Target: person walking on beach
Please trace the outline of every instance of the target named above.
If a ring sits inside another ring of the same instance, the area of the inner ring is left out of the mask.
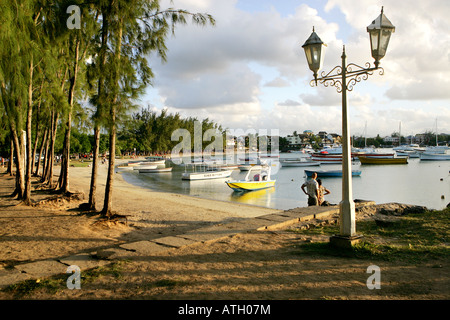
[[[311,179],[305,182],[301,187],[302,191],[307,195],[308,195],[308,206],[315,206],[319,205],[319,186],[316,180],[318,174],[314,172],[311,177]],[[305,190],[306,187],[306,192]]]
[[[328,206],[329,204],[329,202],[324,200],[324,195],[330,194],[331,192],[326,188],[322,185],[322,183],[321,179],[317,179],[318,186],[319,190],[318,191],[319,195],[318,198],[318,202],[320,206]]]

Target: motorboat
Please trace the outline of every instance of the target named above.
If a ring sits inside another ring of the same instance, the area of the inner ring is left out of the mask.
[[[427,153],[425,152],[420,154],[420,160],[423,161],[443,161],[450,160],[450,154],[429,153]]]
[[[145,162],[141,162],[141,163],[135,166],[133,166],[133,170],[140,170],[147,169],[145,170],[155,169],[159,166],[155,164],[149,165],[143,163]]]
[[[146,159],[145,162],[149,162],[153,164],[159,164],[157,165],[164,164],[165,164],[166,159],[162,157],[156,156],[152,156],[144,158]]]
[[[182,180],[199,180],[214,179],[227,178],[231,176],[233,170],[221,170],[218,168],[213,168],[204,164],[194,164],[189,165],[192,166],[192,171],[190,172],[187,171],[188,165],[185,167],[186,171],[182,175]]]
[[[408,158],[406,157],[390,157],[384,158],[380,157],[376,157],[358,156],[359,160],[360,160],[361,164],[407,164],[408,162]]]
[[[309,159],[301,158],[288,158],[284,159],[280,159],[280,163],[282,167],[297,167],[316,166],[320,166],[320,163]]]
[[[234,180],[226,181],[227,185],[236,192],[254,191],[269,188],[274,187],[276,180],[271,179],[270,172],[272,167],[268,166],[263,171],[252,176],[250,175],[256,171],[252,166],[248,172],[243,180]]]
[[[173,168],[174,167],[165,167],[159,168],[155,166],[155,168],[137,168],[138,171],[139,169],[139,173],[162,173],[171,172]]]
[[[307,177],[311,177],[313,173],[317,173],[317,177],[342,177],[342,170],[304,170]],[[359,176],[361,175],[361,171],[359,170],[352,170],[352,176]]]
[[[337,154],[319,153],[315,153],[311,155],[311,159],[314,161],[319,163],[320,164],[341,164],[342,162],[342,154]]]

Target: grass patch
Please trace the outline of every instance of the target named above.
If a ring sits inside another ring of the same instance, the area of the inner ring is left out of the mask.
[[[407,261],[414,263],[429,259],[448,258],[450,253],[448,242],[450,239],[450,230],[449,226],[450,218],[450,208],[438,211],[429,211],[402,216],[399,220],[389,226],[379,227],[373,220],[361,221],[357,221],[357,232],[364,235],[365,240],[358,243],[349,249],[337,249],[330,246],[328,242],[314,242],[295,246],[302,250],[294,252],[297,254],[318,254],[366,259],[376,259],[392,261],[397,260]],[[317,227],[306,230],[295,230],[294,232],[311,236],[316,235],[327,235],[331,236],[339,233],[339,226],[333,225],[329,225],[321,227]]]
[[[92,164],[92,160],[83,160],[83,162],[82,162],[78,160],[71,160],[70,162],[70,166],[73,167],[87,167],[91,165]]]
[[[160,288],[162,287],[166,288],[171,289],[178,286],[184,286],[188,285],[188,282],[184,281],[169,279],[163,279],[151,283],[150,282],[149,287],[157,288],[156,287]]]
[[[37,279],[27,280],[14,284],[2,289],[4,292],[12,294],[15,298],[23,298],[37,291],[43,290],[47,293],[54,294],[62,290],[69,290],[67,287],[67,280],[70,275],[68,274],[62,274],[46,279]],[[118,279],[122,278],[122,265],[127,261],[119,261],[106,266],[98,267],[81,272],[81,286],[87,283],[91,283],[97,279],[104,276],[111,276]]]

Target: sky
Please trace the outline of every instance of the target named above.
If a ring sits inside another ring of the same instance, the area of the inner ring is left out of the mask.
[[[383,5],[384,13],[396,28],[391,38],[387,52],[380,65],[384,70],[384,76],[374,72],[367,80],[357,83],[352,91],[347,93],[350,130],[351,135],[373,137],[378,134],[383,137],[399,131],[406,136],[429,131],[450,134],[450,18],[450,1],[446,0],[198,0],[162,0],[163,6],[210,14],[216,19],[216,25],[203,27],[194,25],[178,26],[167,42],[168,51],[167,62],[162,63],[160,58],[152,55],[150,64],[155,75],[152,85],[141,99],[140,105],[157,110],[167,108],[169,112],[202,119],[208,118],[230,129],[278,131],[282,136],[306,130],[342,134],[342,98],[335,88],[321,85],[310,87],[310,81],[313,76],[308,67],[302,45],[310,35],[313,27],[323,42],[327,44],[322,71],[328,72],[340,63],[344,44],[348,62],[363,66],[369,61],[373,67],[367,26],[380,14]]]

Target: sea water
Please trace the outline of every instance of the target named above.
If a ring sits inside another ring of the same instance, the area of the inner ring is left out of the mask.
[[[234,191],[225,184],[225,180],[243,179],[247,173],[246,171],[234,170],[231,177],[221,179],[190,181],[181,179],[181,174],[186,170],[181,166],[174,165],[173,171],[168,173],[140,173],[136,170],[121,171],[123,178],[129,183],[154,190],[187,195],[203,198],[241,203],[283,210],[307,206],[307,197],[300,188],[306,180],[305,170],[334,170],[342,168],[340,164],[326,164],[326,165],[306,167],[280,167],[271,178],[276,180],[274,188],[242,193]],[[417,158],[410,158],[408,164],[396,165],[361,165],[358,160],[352,163],[352,169],[361,170],[361,176],[353,176],[352,181],[354,199],[371,200],[378,204],[393,202],[425,206],[430,209],[444,209],[450,201],[450,161],[422,161]],[[322,177],[323,184],[331,193],[325,196],[325,200],[333,204],[338,204],[342,198],[342,177]],[[282,153],[279,158],[298,158],[306,155],[290,153]],[[384,148],[382,152],[388,152]]]

